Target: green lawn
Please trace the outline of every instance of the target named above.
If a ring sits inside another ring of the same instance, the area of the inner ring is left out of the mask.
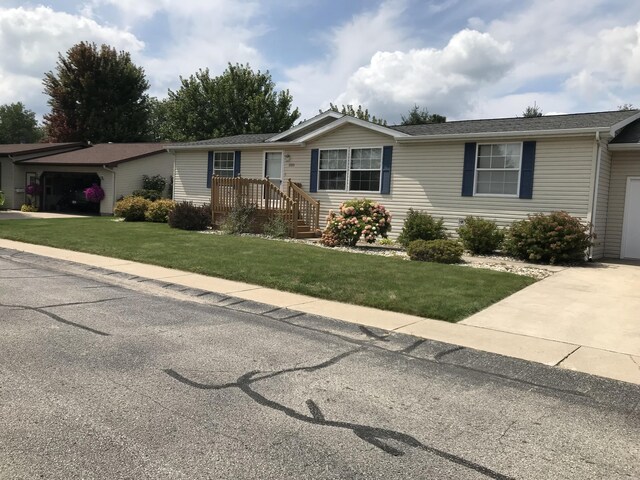
[[[116,222],[111,218],[92,218],[9,220],[0,221],[0,237],[8,239],[103,255],[194,272],[332,300],[362,305],[449,321],[458,321],[525,287],[535,281],[527,277],[481,269],[408,261],[396,258],[353,254],[294,243],[288,243],[257,238],[220,235],[209,235],[172,229],[165,224]]]

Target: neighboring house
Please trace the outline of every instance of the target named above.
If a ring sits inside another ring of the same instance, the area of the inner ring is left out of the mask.
[[[322,218],[343,201],[356,197],[366,197],[384,204],[393,214],[393,235],[399,234],[408,208],[414,208],[444,218],[446,227],[453,232],[468,214],[493,219],[505,226],[532,213],[563,210],[592,223],[598,241],[590,253],[593,258],[608,257],[640,258],[640,111],[633,110],[521,118],[455,121],[438,124],[385,127],[334,112],[325,112],[280,134],[244,135],[173,145],[167,149],[175,155],[174,180],[174,199],[203,203],[211,201],[210,175],[258,178],[268,176],[277,185],[290,178],[321,203]]]
[[[105,197],[93,211],[105,215],[113,214],[114,201],[142,187],[142,175],[161,175],[169,182],[173,168],[173,158],[160,143],[103,144],[89,145],[77,143],[73,144],[38,144],[0,145],[0,184],[6,196],[5,208],[19,209],[26,200],[25,186],[35,180],[42,187],[42,193],[38,201],[41,211],[79,211],[93,207],[84,203],[83,190],[95,183],[100,185],[105,191]]]

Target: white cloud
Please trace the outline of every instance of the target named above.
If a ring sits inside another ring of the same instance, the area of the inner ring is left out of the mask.
[[[80,41],[92,41],[98,44],[107,43],[117,48],[135,53],[143,50],[144,44],[129,32],[113,27],[100,25],[93,20],[81,16],[55,11],[47,7],[40,6],[35,8],[0,8],[0,78],[0,104],[22,101],[27,107],[40,113],[45,111],[45,98],[41,95],[44,72],[54,69],[58,53],[63,53]]]
[[[367,64],[376,52],[385,49],[409,49],[412,42],[408,31],[402,27],[400,21],[406,9],[406,1],[386,1],[381,4],[377,10],[360,14],[323,35],[319,40],[327,45],[327,55],[322,59],[297,66],[286,70],[286,79],[283,83],[284,87],[290,89],[295,102],[301,109],[303,119],[318,114],[318,108],[327,109],[330,101],[336,101],[343,91],[350,76],[360,67]]]
[[[166,31],[162,32],[164,39],[169,40],[164,47],[153,53],[145,52],[138,59],[144,67],[152,86],[151,95],[165,97],[168,88],[175,89],[179,86],[178,77],[191,75],[201,68],[209,68],[213,74],[219,74],[225,69],[228,63],[250,63],[253,68],[265,68],[265,63],[259,51],[253,44],[266,31],[266,27],[260,24],[261,3],[254,1],[239,2],[232,0],[181,0],[177,8],[175,0],[92,0],[90,11],[94,17],[106,17],[120,24],[127,24],[131,29],[160,16],[166,16]]]
[[[343,103],[365,104],[371,111],[398,121],[398,112],[405,112],[416,103],[433,111],[455,116],[470,109],[476,94],[483,85],[501,79],[511,66],[509,43],[499,43],[488,34],[466,29],[455,34],[443,49],[417,49],[406,52],[376,52],[368,65],[357,70],[349,79],[346,91],[338,98]]]

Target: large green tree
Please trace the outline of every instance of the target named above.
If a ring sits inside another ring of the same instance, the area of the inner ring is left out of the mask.
[[[412,108],[410,109],[407,116],[401,115],[401,125],[415,125],[435,123],[446,123],[446,117],[442,115],[434,113],[430,113],[426,108],[421,109],[417,104]]]
[[[55,72],[47,72],[43,81],[44,91],[49,97],[48,103],[52,111],[44,116],[46,133],[51,141],[131,142],[147,139],[148,118],[149,112],[147,91],[149,87],[143,69],[132,62],[129,53],[123,51],[119,52],[107,45],[97,46],[93,43],[81,42],[67,51],[66,55],[59,54]]]
[[[254,71],[249,65],[237,64],[229,64],[226,70],[220,76],[212,77],[208,69],[201,70],[187,78],[180,78],[181,86],[176,92],[169,90],[167,99],[158,103],[154,108],[152,122],[158,125],[159,136],[176,141],[200,140],[215,137],[254,133],[276,133],[290,128],[300,116],[298,109],[292,109],[292,98],[288,90],[277,92],[271,76],[269,72]]]
[[[329,110],[348,115],[352,116],[356,118],[377,124],[382,125],[387,125],[387,121],[381,118],[377,118],[375,115],[371,115],[367,109],[362,107],[362,105],[358,105],[357,109],[351,104],[344,105],[344,104],[340,106],[330,103]],[[322,110],[319,111],[322,113]]]
[[[23,143],[34,143],[39,141],[42,137],[42,130],[38,125],[34,112],[26,108],[21,102],[9,104],[0,105],[0,144]]]

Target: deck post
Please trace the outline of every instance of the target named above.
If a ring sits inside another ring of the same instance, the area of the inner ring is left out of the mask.
[[[298,238],[298,202],[294,201],[292,204],[292,218],[293,234],[293,238]]]

